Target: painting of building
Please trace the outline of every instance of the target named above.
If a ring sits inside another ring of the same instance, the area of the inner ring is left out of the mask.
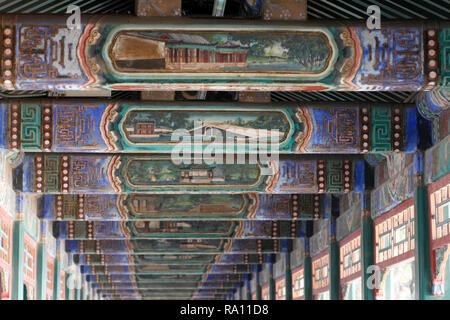
[[[182,216],[193,217],[197,216],[205,218],[209,217],[213,219],[222,216],[237,216],[250,214],[250,204],[254,201],[251,195],[226,195],[220,194],[214,195],[210,194],[198,195],[172,195],[168,194],[164,195],[146,195],[134,194],[125,200],[128,208],[128,216],[134,216],[139,219],[154,217],[155,218],[159,217],[161,218],[175,216]]]
[[[183,168],[181,168],[181,177],[180,182],[189,183],[202,183],[217,182],[221,182],[226,181],[223,174],[223,170],[219,167],[211,167],[203,165],[197,165],[193,164]]]
[[[308,31],[289,33],[279,33],[272,39],[267,39],[263,33],[257,32],[250,34],[243,32],[219,32],[215,33],[199,32],[191,32],[187,33],[178,31],[158,32],[150,30],[123,30],[117,32],[107,47],[109,58],[116,71],[124,73],[167,72],[178,72],[182,71],[205,72],[218,71],[222,72],[301,71],[309,73],[321,73],[328,69],[332,54],[330,40],[325,32],[312,32]]]
[[[135,126],[135,134],[138,135],[153,135],[154,133],[155,128],[154,127],[154,121],[148,121],[147,124],[144,120],[144,122],[136,123]]]
[[[268,110],[248,107],[240,110],[226,108],[222,110],[213,111],[209,108],[192,108],[192,110],[177,110],[149,108],[135,108],[131,106],[121,111],[122,117],[119,134],[124,135],[128,141],[141,147],[147,143],[157,143],[174,144],[178,142],[173,140],[174,135],[181,130],[191,137],[183,137],[184,139],[188,138],[193,142],[208,143],[212,141],[219,143],[225,143],[228,137],[237,143],[265,141],[269,143],[279,144],[285,141],[288,135],[293,133],[293,121],[292,117],[294,110]],[[300,123],[298,131],[302,131],[305,125]]]
[[[186,222],[159,221],[138,221],[134,223],[134,227],[138,232],[142,234],[161,233],[177,233],[186,229],[191,229],[192,225]]]
[[[153,238],[157,237],[164,238],[182,238],[186,237],[199,239],[213,237],[230,237],[232,234],[236,223],[231,221],[224,221],[220,222],[214,221],[191,221],[187,220],[183,221],[173,221],[155,220],[147,221],[140,220],[127,223],[124,226],[129,237],[134,238]]]
[[[220,44],[216,43],[212,43],[200,35],[191,35],[180,33],[157,33],[135,32],[125,32],[118,35],[112,48],[113,56],[117,68],[122,71],[135,71],[139,70],[143,71],[164,69],[162,70],[218,70],[225,67],[246,67],[247,47],[241,45],[240,42],[229,40]]]
[[[232,141],[239,143],[252,142],[280,143],[285,135],[285,132],[281,132],[278,130],[256,129],[232,124],[210,123],[203,123],[201,127],[193,128],[190,131],[194,137],[194,141],[199,139],[198,134],[201,133],[202,141],[213,141],[220,142],[225,141],[225,137],[232,137]]]

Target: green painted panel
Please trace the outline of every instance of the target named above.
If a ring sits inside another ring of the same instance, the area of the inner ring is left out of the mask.
[[[21,109],[21,133],[20,131],[21,138],[22,148],[28,151],[39,151],[41,146],[41,109],[40,105],[36,104],[24,104]]]
[[[371,108],[372,132],[372,151],[377,152],[386,152],[391,150],[391,112],[390,108],[381,107]]]

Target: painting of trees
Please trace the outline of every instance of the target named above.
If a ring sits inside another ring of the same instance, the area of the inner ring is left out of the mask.
[[[323,37],[318,35],[299,35],[297,41],[284,41],[283,46],[288,50],[287,53],[288,57],[292,59],[306,68],[308,67],[314,70],[321,69],[330,53],[330,51]],[[285,34],[284,37],[288,37]]]
[[[269,53],[274,46],[278,47],[278,51],[283,53],[276,56],[276,62],[278,63],[283,60],[289,64],[296,64],[302,70],[312,70],[310,71],[320,70],[324,65],[331,52],[327,44],[326,38],[322,34],[300,33],[294,33],[290,34],[282,33],[277,34],[276,37],[268,38],[263,35],[257,34],[234,33],[233,40],[238,41],[243,45],[248,47],[247,57],[248,62],[268,63],[275,62],[273,58]]]
[[[281,131],[281,132],[285,132],[289,130],[289,125],[282,117],[278,115],[268,114],[262,114],[257,116],[255,120],[248,121],[244,126],[261,129],[277,129]]]

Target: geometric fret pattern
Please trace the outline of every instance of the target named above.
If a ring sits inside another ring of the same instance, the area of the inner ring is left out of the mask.
[[[313,293],[315,294],[319,293],[328,289],[329,283],[329,250],[327,249],[318,257],[314,257],[312,261],[312,276],[313,280],[312,283],[313,289]]]
[[[12,237],[12,231],[11,220],[5,213],[4,215],[1,211],[0,216],[0,267],[2,262],[10,265],[11,263]]]
[[[343,162],[339,160],[329,160],[325,163],[327,164],[326,170],[327,168],[327,191],[330,192],[341,192],[343,188]]]
[[[35,241],[25,232],[24,239],[24,296],[26,295],[28,300],[34,300],[36,297],[37,276],[36,278],[37,272],[36,262],[37,254],[37,245]]]
[[[450,233],[450,183],[449,183],[430,194],[430,198],[431,228],[431,237],[433,241],[440,240],[449,237]],[[450,179],[450,175],[448,175],[448,179]]]
[[[41,109],[40,105],[34,104],[28,105],[23,105],[21,109],[21,131],[20,133],[22,141],[22,148],[28,151],[40,151],[41,143]]]
[[[285,277],[283,276],[276,280],[275,287],[276,297],[275,295],[276,300],[286,300],[286,284]]]
[[[387,152],[391,151],[391,108],[381,107],[371,108],[372,114],[371,113],[372,121],[372,150],[376,152]]]
[[[300,267],[292,272],[292,295],[293,299],[303,299],[304,297],[304,271],[303,267]]]
[[[375,220],[375,263],[381,267],[391,265],[414,255],[414,248],[415,244],[414,239],[414,205],[412,199],[410,199],[393,209],[391,212],[381,216]]]
[[[340,248],[340,275],[341,283],[347,282],[354,278],[352,275],[360,275],[361,267],[361,236],[359,235],[339,246]]]
[[[46,300],[53,300],[53,286],[54,280],[54,258],[53,258],[49,256],[47,258],[47,268],[46,287]]]

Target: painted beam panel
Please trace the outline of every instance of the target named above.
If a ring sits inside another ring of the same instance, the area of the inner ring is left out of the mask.
[[[77,221],[112,221],[171,220],[175,219],[192,220],[225,220],[229,221],[238,220],[307,220],[319,218],[324,212],[324,195],[318,194],[282,194],[278,195],[270,194],[244,193],[240,194],[168,194],[164,195],[146,194],[135,194],[113,195],[104,194],[94,195],[89,194],[79,195],[42,195],[39,217],[48,220]]]
[[[3,89],[36,90],[88,90],[92,88],[103,88],[115,90],[338,90],[419,90],[425,86],[438,85],[440,69],[436,68],[429,72],[425,65],[435,65],[428,63],[428,55],[424,54],[427,30],[443,36],[434,40],[434,49],[445,56],[440,59],[446,62],[449,21],[439,21],[429,27],[425,21],[400,21],[385,23],[381,30],[367,30],[365,23],[349,21],[344,25],[337,22],[284,22],[217,20],[211,28],[211,20],[191,19],[187,18],[98,16],[81,15],[80,29],[66,27],[67,15],[2,15],[2,36],[3,52],[2,85]],[[444,86],[447,78],[443,77]]]
[[[197,289],[187,289],[171,287],[167,287],[166,289],[148,289],[150,290],[144,289],[102,289],[102,293],[105,294],[125,295],[128,294],[137,294],[150,297],[153,296],[163,296],[167,295],[168,297],[173,296],[183,296],[187,295],[191,296],[195,294],[215,296],[216,295],[222,295],[228,293],[229,289],[218,289],[204,290],[199,293]]]
[[[66,240],[66,251],[70,253],[113,254],[159,254],[164,253],[169,254],[176,254],[207,253],[211,254],[234,253],[246,254],[247,253],[271,253],[279,251],[279,240],[257,239],[259,240],[249,239],[200,239],[196,240],[190,239],[161,239],[155,240],[143,239],[141,240],[133,239],[131,240]]]
[[[174,281],[170,282],[157,282],[153,283],[149,282],[127,282],[124,283],[120,282],[116,283],[108,282],[90,282],[92,287],[98,289],[139,289],[145,290],[158,289],[164,289],[169,286],[171,287],[183,289],[198,289],[198,284],[196,281],[190,282],[181,282]],[[235,287],[232,283],[224,282],[209,282],[208,284],[210,289],[225,289],[229,290]]]
[[[259,264],[259,254],[241,254],[237,253],[233,254],[225,254],[221,255],[200,253],[192,253],[183,255],[177,254],[149,254],[135,255],[113,254],[74,254],[74,261],[81,265],[133,265],[184,264],[217,264],[221,265],[248,264]]]
[[[414,104],[392,104],[387,103],[367,104],[341,103],[278,103],[262,104],[195,102],[158,102],[60,99],[56,100],[11,100],[0,104],[1,118],[0,148],[36,152],[137,153],[168,153],[182,159],[202,153],[205,157],[214,153],[259,153],[259,159],[273,152],[298,154],[313,153],[353,153],[402,151],[410,153],[416,151],[419,140],[418,114]]]
[[[244,274],[240,273],[234,274],[218,274],[220,273],[212,274],[181,274],[127,274],[124,273],[120,274],[107,274],[86,275],[87,282],[108,283],[115,285],[122,283],[134,283],[148,285],[152,286],[153,285],[157,286],[163,283],[167,284],[172,282],[195,283],[204,282],[206,287],[210,284],[225,283],[231,283],[235,284],[242,281]]]
[[[252,270],[250,265],[140,265],[136,266],[81,266],[81,272],[88,275],[103,274],[109,275],[118,274],[162,274],[198,274],[202,275],[206,273],[211,274],[226,274],[247,273]]]
[[[178,219],[170,221],[159,221],[155,220],[149,221],[129,221],[125,222],[109,221],[90,221],[88,222],[76,221],[61,222],[56,225],[55,235],[60,239],[75,239],[79,240],[96,239],[100,240],[105,239],[190,239],[204,239],[213,238],[226,239],[230,238],[235,239],[287,239],[301,237],[301,230],[296,225],[289,221],[185,221]]]
[[[127,193],[134,192],[149,193],[232,193],[253,192],[279,194],[304,193],[308,194],[321,192],[340,193],[353,190],[362,193],[365,184],[363,160],[342,160],[337,156],[332,159],[313,157],[291,158],[281,154],[278,161],[268,161],[251,163],[244,158],[242,163],[222,164],[209,163],[208,159],[195,159],[193,164],[174,164],[170,156],[166,155],[117,155],[113,156],[76,154],[38,154],[24,154],[23,163],[15,169],[16,183],[16,190],[25,193],[39,193],[60,194],[64,193],[81,194],[89,193],[94,194]],[[345,159],[351,159],[348,155]]]

